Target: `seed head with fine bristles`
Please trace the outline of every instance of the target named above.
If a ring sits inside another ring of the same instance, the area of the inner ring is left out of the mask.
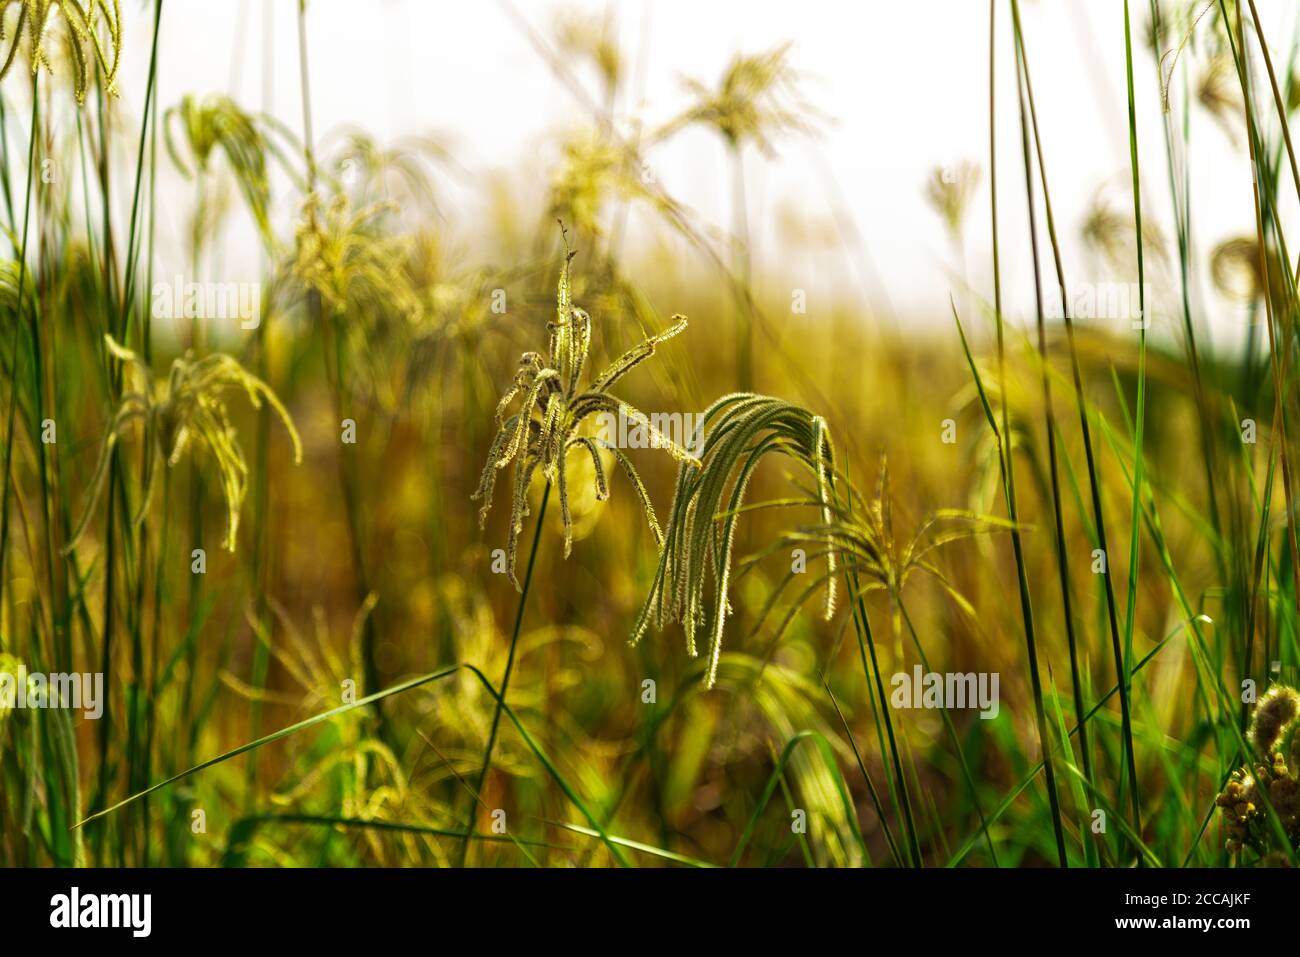
[[[347,193],[338,193],[326,204],[318,193],[312,191],[303,204],[303,216],[296,230],[294,246],[287,267],[288,275],[298,285],[319,295],[327,315],[358,315],[380,308],[412,319],[418,312],[419,307],[403,269],[408,249],[407,238],[386,236],[376,227],[376,219],[394,207],[387,203],[375,203],[354,211]]]
[[[931,206],[942,219],[949,233],[955,240],[959,240],[967,210],[980,178],[980,168],[967,160],[953,166],[939,167],[933,170],[927,182],[927,199]]]
[[[1283,685],[1275,685],[1258,701],[1249,731],[1249,739],[1255,750],[1253,761],[1235,771],[1215,800],[1223,815],[1226,834],[1226,848],[1230,854],[1240,854],[1247,847],[1262,856],[1271,854],[1289,857],[1300,847],[1300,692]],[[1291,848],[1279,848],[1279,838],[1285,836]],[[1282,830],[1280,834],[1269,822],[1271,816]]]
[[[177,464],[191,444],[207,452],[219,475],[228,517],[224,548],[234,551],[242,503],[246,492],[248,469],[227,412],[224,393],[241,389],[255,409],[267,402],[283,423],[292,441],[295,465],[301,461],[301,442],[290,416],[274,392],[262,380],[247,372],[234,357],[217,352],[196,360],[189,353],[174,360],[168,378],[155,381],[143,360],[105,335],[106,346],[113,358],[137,369],[146,382],[142,389],[125,391],[108,425],[90,486],[86,507],[64,551],[71,551],[86,529],[108,470],[110,455],[123,430],[137,420],[144,426],[145,441],[153,446],[144,458],[143,497],[133,522],[142,522],[153,492],[155,459],[160,457],[170,467]]]
[[[608,484],[598,450],[604,446],[613,456],[633,484],[657,545],[662,542],[662,534],[649,495],[633,464],[616,445],[585,433],[584,426],[592,417],[608,415],[635,423],[646,431],[653,447],[661,448],[687,468],[698,469],[699,459],[655,428],[647,415],[610,393],[610,389],[638,365],[653,355],[658,345],[682,332],[687,326],[686,316],[673,315],[673,323],[665,332],[649,337],[621,356],[599,375],[585,381],[592,334],[592,318],[570,300],[570,267],[575,252],[568,251],[558,282],[556,318],[547,324],[550,335],[547,353],[524,352],[512,384],[497,404],[496,430],[474,499],[481,500],[480,526],[484,525],[491,508],[497,473],[514,462],[515,468],[510,524],[507,543],[508,574],[518,590],[520,586],[515,573],[519,538],[528,509],[527,493],[537,469],[558,486],[565,537],[564,554],[567,559],[572,547],[572,527],[565,462],[570,451],[582,449],[591,456],[598,500],[608,498]]]
[[[788,132],[810,133],[817,117],[799,94],[800,76],[789,63],[790,44],[786,43],[761,54],[735,56],[714,89],[694,80],[688,80],[686,86],[697,102],[657,131],[653,138],[662,140],[688,125],[700,124],[714,128],[733,149],[738,149],[746,142],[753,142],[765,155],[774,153],[772,138]]]
[[[1300,694],[1286,686],[1276,685],[1268,691],[1258,703],[1250,729],[1250,737],[1257,750],[1262,754],[1272,751],[1280,739],[1285,728],[1295,721],[1300,711]]]
[[[696,634],[706,617],[706,583],[710,577],[714,583],[709,657],[705,685],[711,689],[717,678],[725,622],[730,610],[729,598],[736,527],[754,469],[770,452],[785,455],[807,468],[816,484],[816,493],[809,503],[818,508],[825,523],[830,519],[834,502],[834,455],[825,420],[785,400],[749,393],[723,395],[703,415],[702,468],[680,468],[668,527],[655,580],[631,634],[631,642],[636,645],[653,621],[658,629],[668,622],[682,622],[689,656],[697,657]],[[825,612],[828,618],[834,613],[838,545],[826,537],[818,541],[827,560]]]
[[[616,36],[608,17],[598,18],[571,11],[564,11],[557,17],[554,27],[555,40],[558,48],[566,57],[588,62],[600,76],[606,100],[612,99],[618,91],[625,74],[625,65],[617,44]]]
[[[28,56],[33,76],[43,67],[52,72],[46,41],[46,31],[54,9],[59,8],[67,31],[67,49],[75,67],[74,90],[77,104],[83,103],[89,86],[89,73],[92,56],[104,75],[104,88],[109,95],[117,96],[115,84],[119,64],[122,41],[121,18],[118,0],[0,0],[0,49],[8,39],[4,23],[10,8],[17,5],[18,14],[9,50],[0,64],[0,79],[4,78],[14,63],[25,32],[28,38]],[[101,29],[107,33],[107,38],[101,37]]]
[[[176,105],[163,113],[163,129],[166,148],[175,165],[188,178],[206,173],[217,150],[223,153],[264,242],[271,243],[269,208],[271,202],[267,155],[280,155],[268,134],[276,127],[264,117],[246,112],[229,96],[215,94],[203,98],[187,95]]]

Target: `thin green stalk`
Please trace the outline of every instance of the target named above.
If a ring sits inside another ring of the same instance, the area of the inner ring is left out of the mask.
[[[1128,682],[1120,679],[1126,672],[1118,621],[1118,609],[1109,554],[1101,486],[1080,362],[1051,199],[1029,65],[1026,57],[1023,61],[1025,88],[1042,189],[1046,223],[1060,295],[1060,301],[1070,357],[1072,377],[1089,480],[1091,505],[1097,545],[1105,559],[1102,568],[1103,587],[1114,663],[1119,689],[1123,741],[1131,804],[1137,810],[1139,801],[1129,699]],[[1013,17],[1019,43],[1023,47],[1023,31],[1020,25],[1017,3],[1012,5]]]
[[[1054,527],[1054,541],[1062,603],[1062,611],[1067,639],[1076,712],[1076,722],[1080,722],[1084,709],[1083,694],[1071,586],[1070,566],[1067,552],[1058,461],[1058,430],[1050,379],[1050,363],[1047,344],[1033,171],[1024,84],[1027,63],[1019,29],[1018,4],[1013,0],[1013,19],[1016,26],[1017,76],[1019,112],[1036,310],[1037,346],[1041,364],[1041,383],[1047,440]],[[1080,724],[1080,753],[1085,776],[1089,782],[1093,782],[1090,749],[1085,728]]]
[[[309,290],[306,298],[312,326],[320,331],[326,377],[332,388],[336,415],[341,427],[345,389],[343,353],[345,339],[339,327],[339,315],[333,314],[329,322],[323,322],[321,297],[316,290]],[[364,563],[359,503],[349,459],[340,454],[338,465],[353,564],[358,604],[365,602],[370,591]],[[304,156],[307,169],[308,193],[315,192],[317,180],[306,31],[306,0],[298,0],[298,19],[299,62],[304,138]],[[376,656],[377,634],[374,615],[368,615],[363,625],[362,652],[365,686],[368,690],[378,688],[380,679]],[[389,733],[384,713],[377,700],[375,709],[381,738],[388,739]]]
[[[128,346],[135,278],[135,252],[148,125],[153,109],[160,28],[163,0],[156,0],[149,68],[143,117],[136,158],[136,171],[119,322],[115,324],[111,314],[112,304],[109,296],[108,331],[121,343]],[[117,560],[114,545],[118,506],[126,501],[125,477],[122,470],[120,448],[114,447],[111,456],[105,541],[106,561],[101,669],[107,683],[111,670],[113,634],[116,626]],[[112,277],[112,235],[109,215],[107,127],[103,111],[103,91],[100,83],[101,181],[105,214],[104,233],[106,277]],[[94,805],[106,801],[109,787],[109,747],[111,724],[107,698],[99,729],[100,767]],[[120,364],[108,363],[110,397],[115,401],[121,393],[123,371]],[[119,536],[128,567],[130,559],[129,528],[124,528]],[[101,829],[96,839],[97,851],[101,850],[105,834]],[[123,515],[130,516],[130,508],[123,508]]]
[[[1190,178],[1185,147],[1183,159],[1181,194],[1175,163],[1173,126],[1167,109],[1163,126],[1170,191],[1176,225],[1179,260],[1180,300],[1188,361],[1191,370],[1200,428],[1207,497],[1213,526],[1222,540],[1223,534],[1221,511],[1218,499],[1218,459],[1213,416],[1206,393],[1192,312],[1190,291],[1191,249],[1190,220]],[[1158,0],[1150,0],[1150,12],[1153,38],[1160,36],[1162,17]],[[1215,548],[1221,576],[1227,578],[1223,550]],[[1153,46],[1158,80],[1164,82],[1159,59],[1160,51]],[[1184,145],[1187,137],[1187,110],[1184,106]]]
[[[753,323],[749,308],[752,295],[752,277],[746,192],[744,174],[743,150],[739,143],[733,143],[730,148],[732,164],[734,239],[736,244],[734,266],[738,282],[748,291],[746,296],[736,298],[737,319],[736,326],[737,377],[739,391],[754,391],[754,376]]]
[[[261,734],[262,704],[260,693],[265,689],[270,663],[270,649],[274,636],[274,620],[269,611],[270,574],[269,469],[271,413],[270,405],[263,405],[258,415],[256,443],[258,467],[254,487],[254,528],[255,534],[251,580],[254,593],[254,619],[266,639],[255,643],[250,679],[255,695],[251,702],[250,726],[254,738]],[[273,115],[272,76],[272,58],[274,19],[272,2],[263,2],[263,33],[262,37],[263,73],[262,108],[266,115]],[[273,299],[268,289],[262,298],[261,320],[254,334],[256,373],[263,381],[269,381],[269,328]],[[251,806],[255,798],[256,760],[250,758],[246,771],[247,803]]]
[[[96,102],[99,151],[96,169],[101,205],[103,299],[105,308],[104,332],[116,336],[118,330],[114,316],[116,285],[115,247],[113,243],[109,128],[106,118],[103,76],[97,66]],[[115,626],[117,559],[113,545],[116,526],[116,491],[121,478],[120,449],[113,447],[110,462],[104,545],[105,566],[100,658],[100,670],[107,682],[111,674],[112,643]],[[110,762],[111,696],[106,698],[102,717],[98,727],[98,768],[96,788],[90,806],[100,806],[106,799],[109,786]],[[116,402],[119,392],[117,374],[100,337],[96,337],[96,348],[101,360],[109,400]],[[106,826],[97,829],[95,836],[95,858],[102,863],[107,830]],[[94,637],[88,633],[88,642]]]
[[[988,822],[979,797],[975,781],[964,752],[962,743],[947,707],[939,709],[940,714],[958,761],[962,776],[980,821],[993,866],[1000,866],[995,846],[988,828]],[[906,625],[923,668],[927,672],[931,671],[929,662],[911,617],[899,593],[895,591],[893,597],[902,618]]]
[[[878,715],[885,727],[896,784],[890,788],[896,802],[901,802],[913,866],[919,868],[924,866],[907,783],[903,771],[900,754],[889,710],[890,705],[885,692],[874,640],[856,572],[846,566],[845,577],[853,602],[854,624],[861,662],[870,695],[873,678],[879,705]]]
[[[474,796],[464,830],[467,835],[473,832],[478,806],[484,783],[490,768],[501,716],[512,672],[540,541],[543,530],[546,510],[551,490],[551,483],[548,479],[544,489],[518,605],[504,674],[497,695],[497,702],[483,759],[473,791]],[[465,866],[469,843],[467,838],[462,841],[458,859],[458,866]]]
[[[1131,512],[1128,587],[1124,642],[1124,683],[1129,682],[1129,664],[1132,660],[1135,625],[1141,537],[1141,491],[1143,483],[1144,461],[1143,451],[1146,397],[1146,331],[1149,325],[1145,296],[1145,275],[1139,164],[1129,4],[1124,0],[1126,76],[1130,157],[1134,211],[1140,323],[1139,328],[1139,350],[1135,420],[1134,461],[1134,486]],[[1141,835],[1140,807],[1134,798],[1134,833]],[[1144,860],[1140,855],[1138,861],[1140,866]]]
[[[18,230],[14,209],[12,187],[8,161],[9,151],[7,129],[8,124],[6,102],[4,96],[0,94],[0,156],[5,157],[0,162],[0,186],[3,190],[5,205],[10,231],[16,235]]]
[[[135,679],[136,694],[142,711],[143,729],[137,762],[137,777],[131,787],[142,785],[152,777],[152,756],[157,716],[155,693],[158,671],[162,593],[165,575],[170,475],[165,473],[161,530],[153,582],[153,615],[148,632],[151,646],[147,665],[144,653],[145,626],[143,620],[147,577],[144,573],[150,539],[147,516],[143,516],[139,531],[141,550],[137,590],[139,607],[137,611],[136,644],[138,662]],[[152,290],[156,228],[158,113],[154,108],[148,117],[149,151],[148,222],[145,231],[145,288]],[[144,308],[141,314],[141,354],[147,364],[151,361],[153,353],[152,309]],[[151,835],[149,802],[147,798],[141,803],[141,865],[149,864]],[[146,439],[142,453],[142,459],[155,453]],[[152,80],[157,87],[157,73]]]
[[[837,701],[824,673],[822,680],[828,696],[839,718],[847,740],[853,751],[856,763],[865,783],[883,833],[889,848],[891,857],[897,866],[902,866],[902,858],[891,829],[886,818],[883,803],[874,782],[868,772],[855,738],[844,714]],[[870,698],[870,689],[867,690]]]
[[[18,331],[22,326],[22,312],[27,280],[26,270],[35,147],[37,137],[36,126],[38,118],[37,84],[40,78],[38,73],[33,79],[33,99],[23,215],[23,229],[19,253],[19,283],[11,342],[11,353],[14,366],[10,382],[10,400],[7,418],[5,460],[0,519],[0,601],[2,601],[6,582],[4,567],[7,554],[9,523],[9,509],[12,486],[12,460],[16,423],[16,412],[19,400],[17,367],[18,355]]]
[[[850,607],[869,703],[872,710],[877,741],[883,758],[887,745],[894,776],[884,775],[895,813],[902,817],[913,867],[923,867],[923,859],[906,779],[904,775],[899,751],[869,619],[856,570],[849,561],[842,564],[842,574],[851,602]],[[853,506],[853,492],[850,484],[845,504],[846,511],[851,515]],[[891,835],[890,845],[901,864],[901,858]],[[889,837],[888,825],[881,816],[882,826]],[[833,486],[838,506],[838,486]],[[875,795],[875,790],[868,779],[869,790]],[[882,723],[886,734],[880,734]]]
[[[1278,81],[1264,33],[1263,27],[1254,0],[1248,0],[1261,52],[1269,79],[1272,94],[1279,121],[1294,186],[1300,198],[1300,172],[1289,128],[1288,111]],[[1300,275],[1300,261],[1297,265],[1297,275]]]
[[[1019,522],[1014,475],[1014,462],[1009,440],[1010,432],[1008,404],[1005,400],[1006,371],[1005,366],[1004,320],[1002,312],[998,234],[996,170],[996,53],[995,38],[996,0],[990,0],[989,35],[989,137],[994,295],[999,375],[1003,388],[1002,431],[1005,441],[999,442],[1004,494],[1009,519],[1014,524],[1011,532],[1016,568],[1031,685],[1033,692],[1040,749],[1044,757],[1045,779],[1060,867],[1068,867],[1059,802],[1048,734],[1037,653],[1034,620]]]
[[[1282,467],[1288,541],[1290,548],[1297,616],[1300,616],[1300,547],[1297,537],[1292,475],[1288,446],[1285,404],[1283,394],[1285,382],[1280,355],[1283,346],[1278,343],[1274,323],[1278,322],[1271,286],[1271,269],[1268,260],[1259,178],[1261,174],[1256,147],[1257,125],[1254,117],[1248,67],[1245,61],[1244,28],[1238,7],[1237,39],[1233,46],[1242,91],[1247,127],[1247,140],[1252,171],[1252,193],[1260,274],[1263,278],[1263,294],[1274,384],[1274,413],[1279,439],[1280,460]],[[1227,23],[1228,16],[1221,0],[1220,8]]]
[[[95,813],[76,823],[73,827],[80,827],[111,814],[155,792],[211,767],[327,721],[337,716],[368,706],[378,699],[386,698],[452,675],[461,667],[457,665],[412,679],[350,703],[341,705],[244,744],[171,776],[102,810]]]
[[[49,630],[52,652],[51,660],[56,668],[71,669],[71,643],[62,619],[63,597],[55,577],[56,551],[52,513],[53,488],[49,461],[52,451],[49,443],[40,435],[33,444],[37,459],[44,552],[44,573],[49,591]],[[34,288],[32,306],[28,314],[28,329],[32,352],[33,423],[37,434],[43,431],[49,394],[46,361],[47,350],[43,341],[42,326],[49,323],[49,310],[40,307],[40,293]],[[41,138],[38,87],[34,79],[32,92],[33,108],[31,136],[33,143]],[[38,241],[37,260],[41,260],[44,247],[44,231],[38,227]],[[36,202],[36,210],[42,208],[39,195]],[[15,319],[21,322],[21,310]]]
[[[1288,344],[1279,345],[1276,340],[1270,271],[1264,237],[1260,206],[1259,168],[1256,159],[1255,139],[1257,127],[1254,120],[1241,10],[1238,6],[1239,73],[1245,106],[1251,162],[1256,172],[1252,191],[1255,204],[1257,240],[1264,286],[1264,294],[1274,385],[1275,413],[1286,503],[1287,530],[1296,610],[1300,616],[1300,545],[1297,540],[1287,435],[1284,394],[1292,350]],[[1252,0],[1250,4],[1252,15],[1275,101],[1279,111],[1281,127],[1295,187],[1300,197],[1300,177],[1284,105],[1258,13]],[[1288,313],[1294,314],[1295,298],[1294,282],[1288,282],[1291,299],[1286,305]],[[1281,224],[1275,217],[1274,227],[1281,241]]]

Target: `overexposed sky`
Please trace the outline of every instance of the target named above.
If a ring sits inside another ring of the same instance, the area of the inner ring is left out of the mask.
[[[789,39],[793,65],[804,74],[804,95],[827,119],[817,137],[783,139],[771,161],[752,151],[745,158],[758,278],[773,291],[800,283],[800,271],[816,273],[803,284],[831,283],[822,293],[891,304],[910,321],[949,322],[954,260],[945,232],[924,197],[928,173],[937,165],[973,160],[983,172],[967,225],[967,268],[982,293],[989,296],[988,5],[977,0],[800,0],[619,0],[608,5],[633,73],[644,73],[644,100],[619,103],[619,114],[661,123],[687,104],[683,76],[714,83],[735,52],[761,52]],[[308,23],[313,108],[318,141],[340,126],[363,126],[380,140],[433,130],[443,136],[473,179],[453,186],[443,208],[450,229],[469,240],[486,209],[489,176],[509,174],[521,199],[541,204],[559,132],[590,118],[541,60],[507,8],[494,0],[455,3],[444,0],[310,0]],[[1122,0],[1022,0],[1023,18],[1054,203],[1073,282],[1115,280],[1082,248],[1078,228],[1097,189],[1106,187],[1117,210],[1130,209]],[[269,78],[274,112],[297,131],[301,127],[295,0],[165,0],[160,101],[169,106],[186,93],[229,92],[249,108],[260,108]],[[1194,232],[1201,259],[1220,240],[1253,232],[1250,171],[1243,144],[1237,143],[1199,106],[1191,114]],[[998,139],[1004,281],[1009,309],[1026,311],[1033,303],[1008,6],[999,3]],[[723,229],[731,220],[731,191],[724,149],[716,134],[691,129],[648,155],[660,182],[708,223]],[[1146,217],[1173,236],[1156,66],[1144,46],[1147,3],[1132,4]],[[139,0],[124,0],[128,45],[120,85],[130,108],[138,111],[147,71],[150,10]],[[813,252],[795,248],[784,230],[791,212],[814,224],[849,223],[863,243],[835,242]],[[1274,56],[1285,61],[1295,30],[1295,6],[1282,0],[1259,0]],[[605,15],[605,1],[516,0],[515,11],[547,36],[561,9],[578,8]],[[175,240],[161,271],[183,267],[184,213],[159,226]],[[1220,328],[1233,329],[1240,312],[1212,294],[1205,301]],[[636,218],[633,238],[643,243],[663,231],[649,214]],[[238,242],[228,256],[256,274],[256,252]],[[1203,51],[1187,50],[1183,60],[1195,79],[1204,63]],[[264,75],[264,42],[270,43],[272,76]],[[1295,196],[1284,188],[1285,210],[1295,212]]]

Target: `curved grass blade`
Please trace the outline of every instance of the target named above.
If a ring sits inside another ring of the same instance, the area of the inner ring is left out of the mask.
[[[290,813],[278,814],[252,814],[239,819],[231,827],[232,831],[241,827],[258,826],[268,823],[279,823],[350,827],[465,839],[494,843],[515,843],[527,846],[551,849],[566,850],[567,846],[535,839],[515,838],[507,835],[487,834],[479,832],[467,835],[463,830],[391,821]]]
[[[786,744],[733,853],[729,866],[736,867],[757,825],[759,818],[769,802],[783,776],[786,766],[796,747],[804,740],[813,741],[831,773],[855,838],[863,850],[864,857],[869,858],[866,846],[857,823],[856,813],[836,761],[829,741],[819,732],[808,730],[796,733]]]
[[[161,781],[77,822],[73,827],[77,829],[92,821],[110,814],[145,796],[175,783],[201,771],[324,722],[332,718],[428,683],[453,675],[461,666],[454,666],[415,678],[314,716],[242,745]]]
[[[614,835],[605,835],[603,839],[610,843],[678,863],[697,868],[716,869],[717,865],[651,845]],[[593,829],[562,822],[554,822],[556,826],[572,832],[592,837],[602,837],[599,833]]]
[[[458,666],[472,672],[499,703],[502,710],[510,719],[524,741],[565,795],[584,816],[609,848],[613,857],[623,866],[630,866],[628,860],[621,852],[617,844],[609,836],[594,814],[590,811],[574,789],[562,775],[536,741],[524,727],[511,707],[506,704],[498,692],[479,669],[472,665],[466,664]]]

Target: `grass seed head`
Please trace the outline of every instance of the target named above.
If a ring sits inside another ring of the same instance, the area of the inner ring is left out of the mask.
[[[163,116],[163,129],[166,148],[175,165],[188,178],[206,173],[218,148],[223,153],[264,242],[269,245],[272,236],[269,215],[271,199],[267,163],[268,153],[273,150],[260,118],[246,112],[228,96],[215,94],[202,99],[187,94],[177,105],[166,110]],[[189,160],[183,156],[175,134],[178,128]]]
[[[347,193],[337,193],[323,209],[320,194],[312,192],[304,202],[303,214],[296,231],[294,249],[288,264],[289,275],[304,288],[314,291],[320,296],[327,315],[358,315],[378,309],[412,318],[418,314],[420,307],[403,268],[407,246],[403,237],[387,236],[374,227],[374,220],[393,207],[386,203],[372,204],[354,212]]]
[[[657,132],[655,139],[663,139],[685,126],[700,124],[714,128],[734,150],[751,141],[766,155],[774,154],[773,140],[776,136],[791,133],[809,133],[813,132],[812,109],[801,97],[799,90],[800,77],[790,64],[788,57],[791,44],[785,43],[769,51],[754,55],[738,55],[730,62],[717,87],[712,89],[695,80],[686,80],[686,86],[697,102]]]
[[[967,209],[980,180],[980,170],[978,165],[966,160],[954,166],[939,167],[933,170],[927,183],[927,200],[942,219],[950,235],[956,240],[960,238]]]
[[[1263,697],[1257,706],[1250,730],[1251,741],[1262,755],[1273,751],[1286,728],[1293,723],[1300,712],[1300,695],[1293,689],[1280,685],[1275,685]]]
[[[690,452],[655,429],[644,414],[608,391],[622,378],[655,353],[658,345],[686,329],[686,317],[674,314],[672,325],[664,332],[647,338],[618,358],[599,375],[587,376],[593,322],[587,312],[571,302],[571,263],[575,253],[566,249],[566,254],[557,287],[555,318],[547,323],[549,337],[547,353],[524,352],[511,385],[499,401],[495,417],[496,431],[473,499],[481,500],[480,525],[485,524],[492,505],[497,473],[515,463],[507,547],[508,576],[519,589],[516,570],[519,535],[529,512],[526,493],[538,468],[558,488],[565,539],[564,554],[567,559],[572,547],[572,518],[569,505],[567,455],[577,449],[589,454],[595,464],[595,482],[598,498],[608,497],[607,478],[599,461],[598,444],[608,449],[632,482],[657,544],[662,535],[648,494],[631,460],[615,445],[583,432],[590,419],[603,415],[622,416],[643,425],[651,435],[653,447],[660,448],[685,465],[696,469],[700,463]]]
[[[824,419],[781,399],[747,393],[736,393],[719,398],[703,415],[705,432],[699,467],[681,468],[655,581],[632,631],[631,643],[638,643],[652,622],[660,629],[667,622],[682,622],[689,656],[697,656],[696,631],[709,619],[711,635],[705,687],[714,687],[720,661],[725,621],[730,611],[729,592],[736,529],[751,477],[760,461],[772,453],[786,455],[806,467],[816,482],[817,491],[808,503],[827,516],[834,504],[833,453]],[[828,563],[826,609],[833,611],[836,546],[826,545]],[[714,582],[711,620],[706,609],[707,581]]]
[[[1274,685],[1258,702],[1248,736],[1257,751],[1253,763],[1234,772],[1214,802],[1222,811],[1227,835],[1226,850],[1236,855],[1248,847],[1262,856],[1283,853],[1277,846],[1278,835],[1266,820],[1261,791],[1278,820],[1291,845],[1291,851],[1300,849],[1300,754],[1300,693],[1288,686]]]
[[[292,442],[295,465],[302,461],[301,441],[289,413],[272,390],[262,380],[247,372],[234,357],[218,352],[196,360],[189,353],[174,360],[168,378],[154,381],[146,364],[137,355],[105,335],[106,347],[115,359],[137,369],[145,384],[139,389],[125,391],[107,428],[90,486],[86,507],[64,551],[71,551],[84,532],[106,478],[111,451],[128,425],[139,422],[152,449],[145,457],[142,501],[133,522],[142,522],[154,490],[155,459],[161,458],[169,468],[177,464],[192,445],[206,451],[206,463],[215,467],[227,509],[227,531],[222,545],[231,552],[235,549],[241,506],[247,490],[248,468],[229,417],[224,395],[233,389],[242,392],[256,409],[266,401],[284,424]]]
[[[122,43],[121,17],[118,0],[0,0],[0,50],[7,40],[11,45],[0,66],[0,80],[5,77],[14,63],[25,32],[28,39],[27,54],[34,77],[42,67],[53,74],[49,51],[46,47],[46,34],[55,8],[59,9],[66,31],[66,48],[74,68],[74,93],[78,105],[83,104],[89,85],[89,72],[93,57],[104,77],[104,87],[109,96],[117,96],[116,81]],[[5,27],[5,19],[12,6],[19,10],[11,38]]]
[[[560,51],[569,57],[588,61],[600,76],[607,99],[612,98],[620,86],[625,72],[624,61],[608,18],[598,18],[571,11],[564,11],[557,17],[554,28],[556,44]]]

